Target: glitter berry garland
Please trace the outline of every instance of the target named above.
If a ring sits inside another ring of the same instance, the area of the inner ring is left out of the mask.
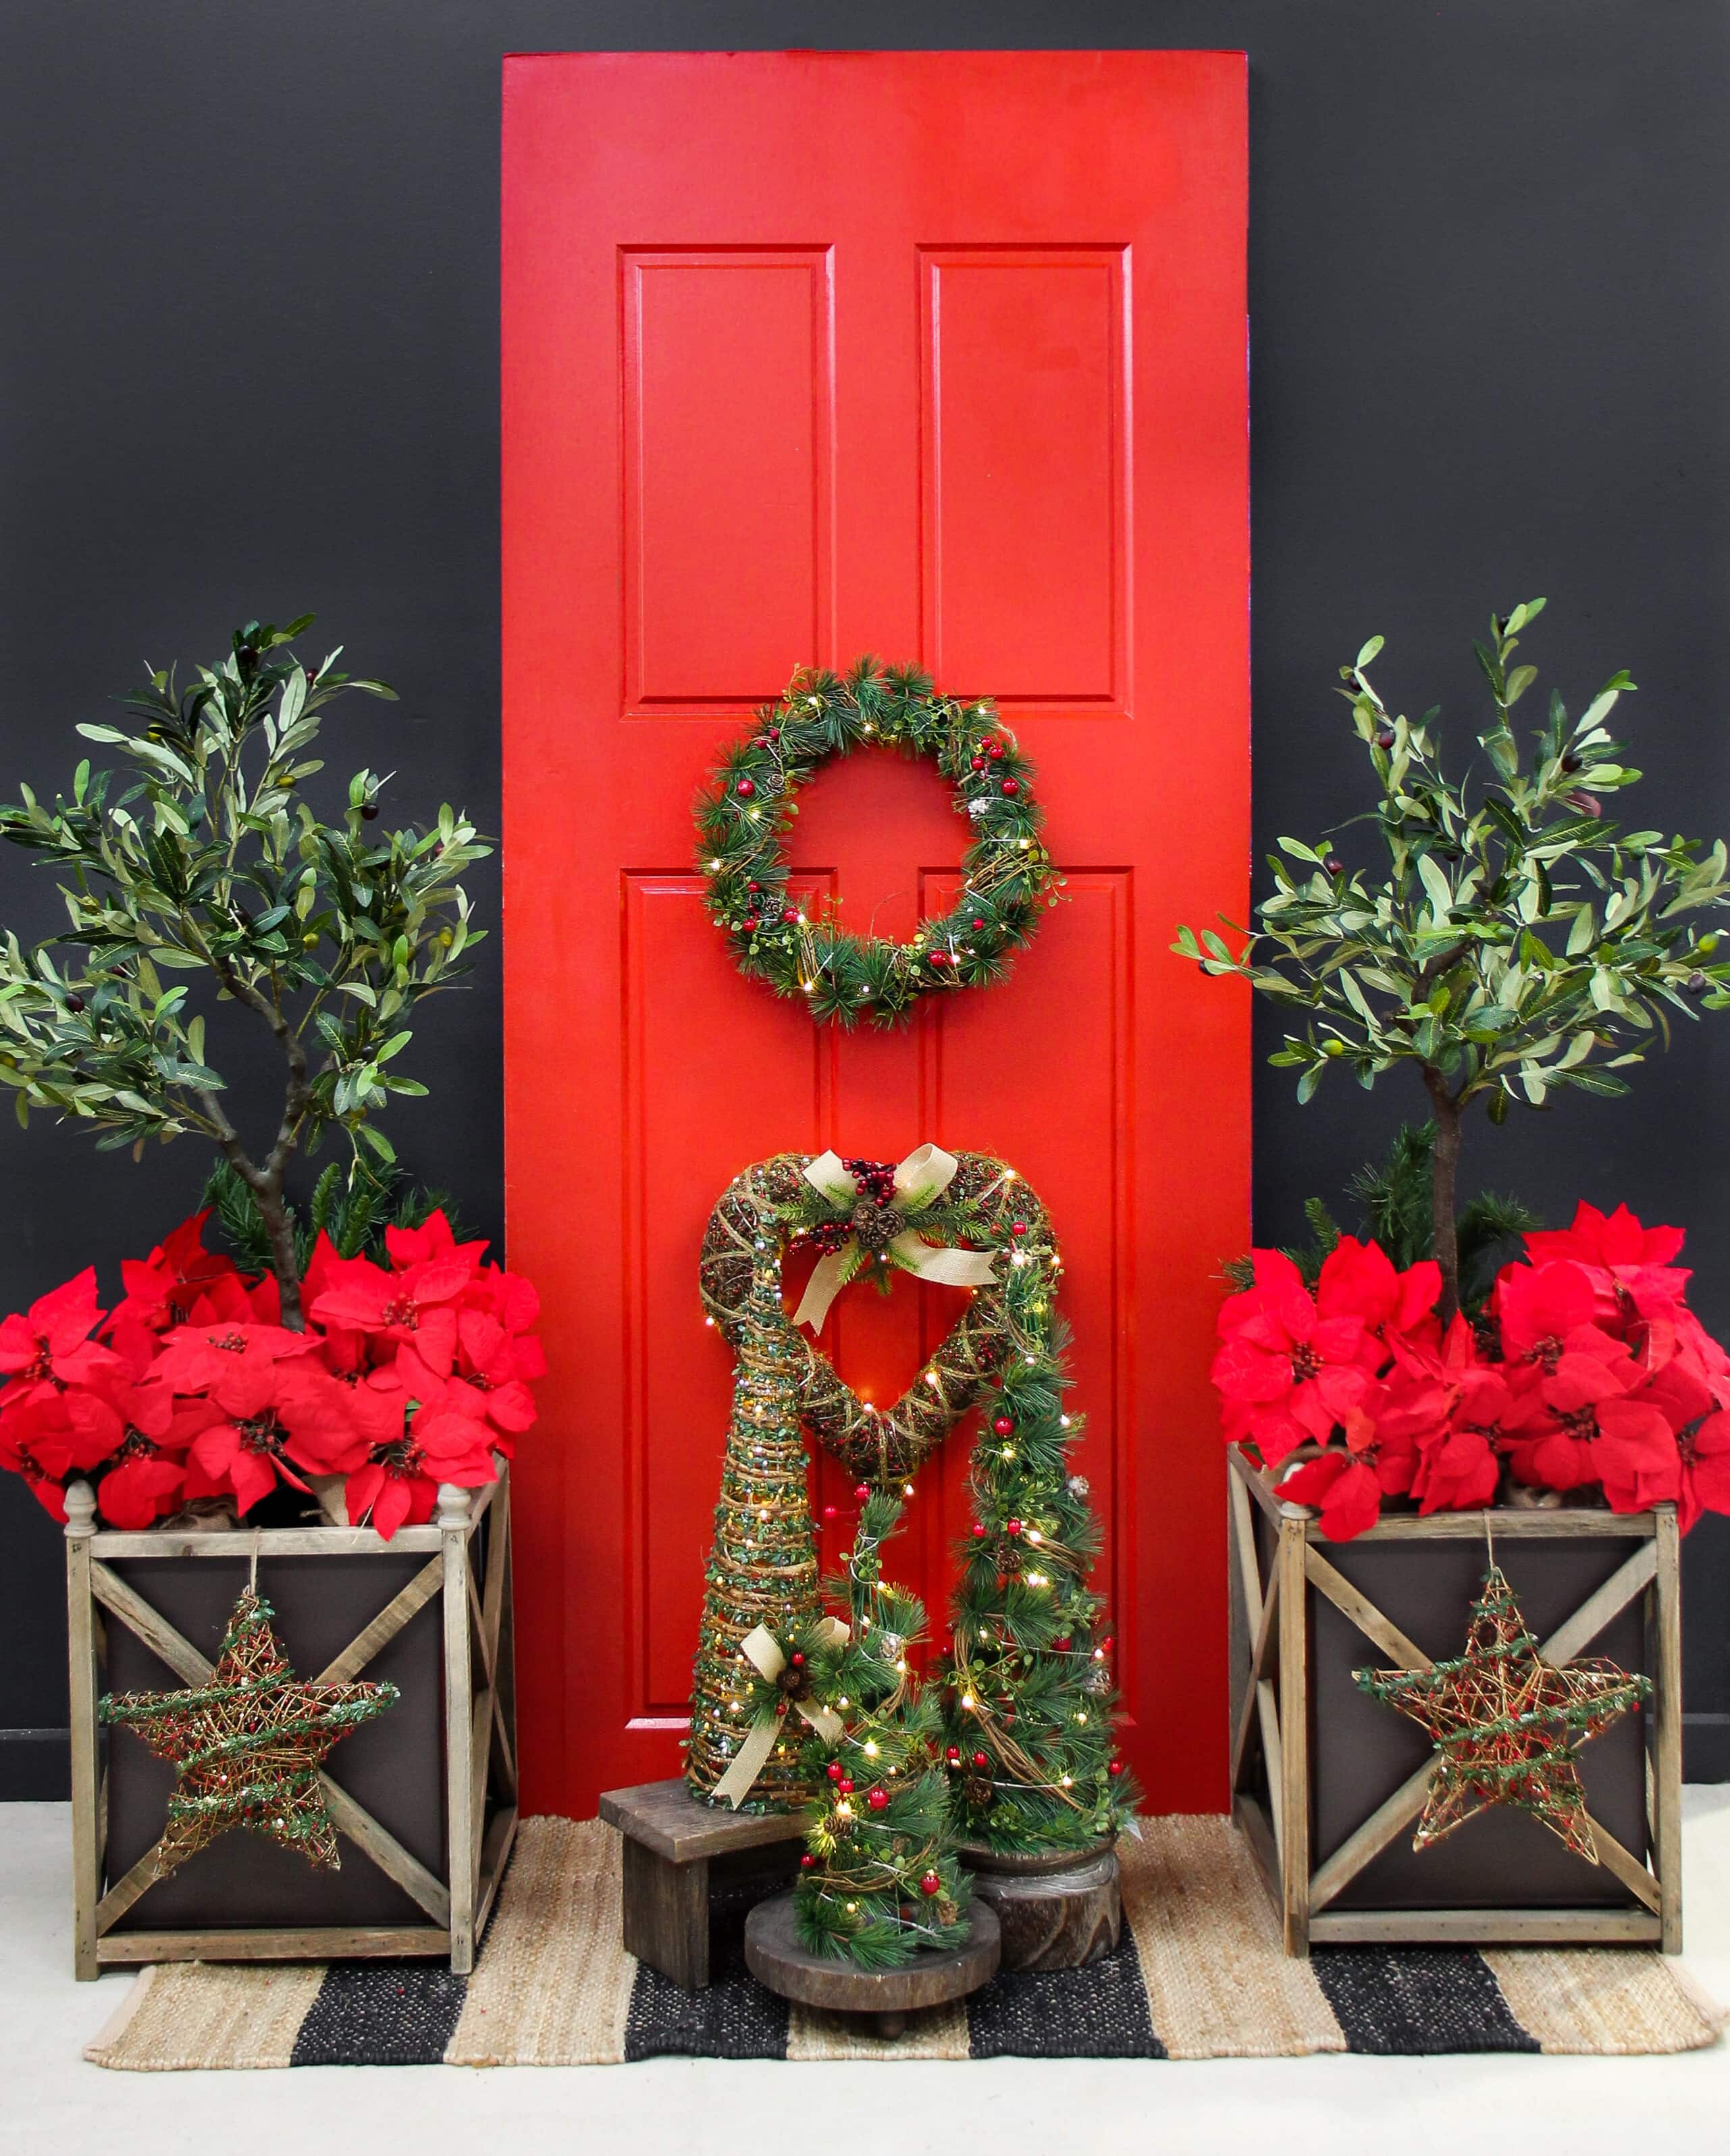
[[[1040,836],[1044,818],[1031,793],[1032,767],[988,701],[936,696],[928,675],[864,658],[845,675],[802,668],[778,703],[759,711],[754,732],[730,746],[695,808],[710,915],[726,932],[741,971],[807,1006],[816,1021],[891,1027],[905,1020],[921,995],[993,983],[1006,977],[1014,952],[1030,941],[1042,903],[1052,904],[1061,880]],[[829,758],[876,745],[932,759],[953,788],[954,806],[972,832],[957,900],[947,913],[922,923],[909,943],[845,932],[829,912],[807,909],[790,893],[785,843],[799,787]]]

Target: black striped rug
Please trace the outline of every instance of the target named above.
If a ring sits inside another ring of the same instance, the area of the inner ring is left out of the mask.
[[[1146,1820],[1142,1841],[1122,1844],[1127,1933],[1117,1953],[1086,1970],[1052,1974],[1003,1974],[967,2002],[915,2018],[903,2038],[886,2043],[849,2020],[788,2005],[748,1977],[737,1927],[721,1936],[716,1982],[690,1994],[622,1951],[617,1840],[599,1822],[527,1821],[475,1972],[466,1979],[426,1962],[316,1965],[178,1964],[144,1971],[85,2056],[108,2067],[143,2070],[351,2065],[562,2065],[617,2063],[663,2056],[742,2059],[1282,2056],[1321,2052],[1415,2055],[1468,2051],[1614,2053],[1676,2052],[1713,2042],[1722,2020],[1674,1966],[1650,1952],[1609,1949],[1331,1948],[1287,1961],[1248,1854],[1223,1819]]]

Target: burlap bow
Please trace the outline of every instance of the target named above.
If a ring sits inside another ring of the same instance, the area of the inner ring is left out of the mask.
[[[844,1723],[832,1710],[804,1698],[784,1697],[765,1706],[755,1721],[743,1744],[712,1792],[715,1799],[726,1799],[736,1810],[753,1786],[782,1729],[789,1703],[824,1741],[833,1746],[843,1732]],[[757,1625],[741,1643],[742,1650],[767,1682],[777,1682],[787,1666],[787,1658],[778,1641],[766,1626]],[[821,1641],[837,1648],[848,1640],[848,1627],[838,1619],[824,1618],[815,1629]]]
[[[900,1267],[924,1280],[974,1288],[995,1282],[992,1253],[934,1246],[909,1229],[893,1237],[885,1251]],[[955,1157],[928,1142],[916,1148],[894,1171],[894,1185],[900,1209],[911,1212],[929,1204],[948,1186],[959,1165]],[[857,1267],[861,1255],[857,1238],[851,1237],[840,1249],[824,1256],[814,1268],[794,1317],[795,1324],[809,1323],[819,1333],[832,1301]],[[831,1150],[811,1160],[803,1172],[807,1181],[839,1205],[850,1204],[860,1194],[856,1179]]]

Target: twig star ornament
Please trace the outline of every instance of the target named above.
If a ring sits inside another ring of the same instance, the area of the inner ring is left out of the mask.
[[[1559,1667],[1543,1661],[1507,1578],[1492,1560],[1472,1609],[1465,1655],[1420,1670],[1358,1669],[1354,1681],[1368,1693],[1394,1707],[1427,1729],[1436,1744],[1435,1771],[1412,1846],[1420,1852],[1481,1810],[1502,1804],[1531,1813],[1589,1864],[1599,1861],[1575,1757],[1579,1748],[1651,1695],[1651,1681],[1603,1660],[1577,1661]]]
[[[235,1603],[211,1674],[203,1684],[178,1691],[108,1696],[99,1705],[102,1720],[131,1729],[148,1748],[177,1769],[153,1876],[163,1879],[204,1846],[234,1829],[249,1828],[301,1853],[314,1866],[340,1870],[336,1830],[320,1784],[320,1766],[336,1742],[395,1704],[398,1689],[388,1682],[304,1683],[296,1679],[271,1630],[272,1607],[249,1584]]]

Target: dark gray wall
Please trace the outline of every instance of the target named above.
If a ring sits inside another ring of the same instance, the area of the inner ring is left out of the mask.
[[[1373,629],[1389,637],[1383,680],[1414,706],[1476,709],[1468,639],[1492,606],[1545,592],[1552,608],[1524,653],[1582,690],[1625,662],[1643,689],[1630,707],[1651,823],[1730,829],[1725,692],[1730,29],[1720,0],[1144,0],[1143,5],[788,4],[553,4],[553,0],[37,1],[8,10],[0,109],[0,281],[6,467],[0,485],[0,788],[59,780],[75,755],[70,729],[150,660],[215,652],[235,618],[314,608],[359,665],[399,686],[400,707],[359,706],[331,756],[393,769],[411,808],[449,797],[497,819],[496,198],[499,58],[507,49],[667,47],[1157,45],[1247,48],[1252,68],[1255,786],[1258,837],[1313,829],[1361,800],[1361,774],[1330,692],[1332,667]],[[1577,1101],[1474,1138],[1467,1169],[1563,1218],[1577,1194],[1688,1224],[1702,1315],[1730,1331],[1730,1171],[1718,1132],[1730,1029],[1706,1025],[1641,1075],[1631,1103]],[[205,1164],[187,1144],[133,1168],[44,1127],[25,1136],[0,1120],[0,1310],[17,1307],[94,1256],[110,1281],[193,1199]],[[48,1794],[64,1772],[59,1537],[17,1483],[0,1476],[0,1791]],[[434,1091],[393,1123],[400,1149],[491,1232],[500,1228],[499,1001],[490,972],[475,993],[430,1008],[419,1064]],[[1331,1193],[1416,1101],[1346,1089],[1300,1111],[1281,1073],[1258,1075],[1257,1233],[1289,1236],[1311,1190]],[[1691,1770],[1730,1775],[1730,1522],[1707,1522],[1688,1547]],[[54,918],[48,887],[16,858],[0,860],[0,920],[26,932]],[[1173,1075],[1172,1115],[1201,1111]]]

